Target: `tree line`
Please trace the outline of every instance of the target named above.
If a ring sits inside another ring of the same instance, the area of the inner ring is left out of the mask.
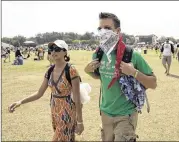
[[[72,32],[65,32],[67,33],[61,32],[48,32],[44,33],[39,33],[34,37],[27,38],[21,35],[15,36],[13,38],[5,37],[2,38],[2,42],[9,44],[10,44],[16,47],[21,46],[23,46],[23,43],[26,41],[32,41],[36,43],[38,45],[48,43],[56,40],[59,39],[65,40],[67,43],[68,44],[77,44],[77,43],[93,45],[93,44],[97,44],[99,43],[97,35],[96,35],[92,32],[87,32],[83,34],[79,34]],[[135,42],[135,37],[132,35],[130,35],[123,33],[122,32],[123,36],[123,41],[128,44],[134,44]],[[170,40],[174,42],[178,41],[177,40],[172,37],[170,37]],[[163,36],[162,38],[161,36],[161,42],[162,42],[167,38]],[[178,40],[179,43],[179,38]]]

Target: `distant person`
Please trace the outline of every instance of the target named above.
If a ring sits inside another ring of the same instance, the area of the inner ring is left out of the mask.
[[[51,51],[48,49],[47,59],[49,62],[50,63],[49,66],[52,66],[53,64],[53,59],[51,55]]]
[[[155,51],[157,55],[158,53],[159,46],[158,42],[155,46]]]
[[[82,107],[80,97],[80,78],[78,72],[74,66],[75,65],[69,65],[69,63],[68,63],[70,59],[67,55],[68,49],[68,45],[62,40],[56,40],[55,42],[51,43],[49,43],[48,47],[50,48],[55,64],[54,66],[49,68],[49,69],[46,73],[43,81],[41,86],[37,92],[32,95],[14,103],[9,106],[9,112],[14,112],[15,108],[16,108],[23,104],[37,100],[43,96],[48,86],[51,90],[51,107],[52,121],[53,131],[54,129],[53,141],[65,141],[74,142],[75,140],[75,132],[80,135],[83,131],[84,130],[82,114]],[[69,82],[66,76],[66,71],[65,73],[67,66],[69,71],[71,82]],[[72,101],[71,94],[72,93],[73,93],[73,97],[74,99]],[[40,119],[39,122],[40,124]]]
[[[177,41],[174,45],[174,51],[173,58],[175,58],[175,56],[177,60]]]
[[[44,60],[45,53],[45,49],[43,49],[43,55],[42,60]]]
[[[44,55],[43,50],[44,49],[40,48],[38,50],[38,56],[39,60],[42,60]]]
[[[6,51],[3,47],[2,45],[1,47],[1,58],[6,58]]]
[[[10,63],[10,48],[8,46],[5,50],[5,56],[4,63],[6,63],[6,61],[8,58]]]
[[[148,45],[146,46],[145,46],[143,50],[144,50],[144,54],[147,54]]]
[[[18,63],[18,65],[23,65],[23,57],[21,53],[19,46],[15,52],[15,58],[17,59]]]
[[[174,48],[173,44],[169,43],[169,39],[167,37],[166,41],[162,46],[161,50],[161,54],[163,54],[162,61],[162,63],[166,71],[165,70],[166,75],[169,75],[171,63],[172,61],[172,52],[174,55]]]
[[[179,44],[177,44],[177,55],[176,53],[177,57],[179,63]]]

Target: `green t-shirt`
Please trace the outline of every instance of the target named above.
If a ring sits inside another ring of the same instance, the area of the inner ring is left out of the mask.
[[[115,67],[116,53],[115,51],[112,51],[111,56],[111,63],[109,63],[106,55],[104,53],[101,61],[101,65],[99,69],[100,74],[101,78],[101,87],[102,95],[100,107],[100,110],[106,114],[110,116],[122,116],[132,114],[135,110],[135,106],[131,101],[126,99],[126,98],[121,92],[119,81],[117,81],[113,84],[111,88],[108,89],[108,86],[111,81],[112,80]],[[133,52],[133,53],[131,61],[136,69],[145,74],[150,75],[152,74],[152,70],[143,58],[138,52],[134,51]],[[93,56],[93,60],[96,56],[96,55],[94,52]]]

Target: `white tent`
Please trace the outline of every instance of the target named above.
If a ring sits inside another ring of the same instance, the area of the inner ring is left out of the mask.
[[[145,42],[140,42],[138,43],[136,44],[138,45],[145,45]]]
[[[14,48],[14,46],[3,42],[1,42],[1,46],[4,48],[11,47],[9,48]]]
[[[24,44],[35,44],[35,42],[31,41],[25,41]]]

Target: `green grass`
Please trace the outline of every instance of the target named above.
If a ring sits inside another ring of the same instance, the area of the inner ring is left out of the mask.
[[[24,105],[19,108],[13,113],[8,113],[8,106],[13,102],[21,99],[28,96],[37,91],[41,84],[45,73],[47,70],[48,61],[46,59],[42,61],[33,61],[33,57],[24,61],[24,66],[12,66],[13,55],[10,63],[2,63],[2,140],[5,141],[49,141],[52,139],[53,133],[51,125],[51,119],[49,102],[50,98],[50,90],[48,89],[42,98],[37,101]],[[153,69],[157,77],[158,86],[156,90],[148,90],[147,92],[151,107],[151,112],[148,114],[146,111],[146,106],[144,107],[143,112],[139,117],[137,132],[140,141],[160,141],[164,140],[169,141],[179,140],[179,104],[178,106],[179,98],[179,79],[165,75],[164,72],[165,71],[161,63],[161,58],[160,60],[154,51],[150,51],[147,55],[143,55],[144,57]],[[85,130],[83,134],[83,138],[78,137],[76,138],[80,140],[91,141],[100,141],[100,131],[99,127],[101,123],[98,106],[99,88],[100,85],[98,80],[94,80],[87,75],[83,72],[84,67],[91,59],[92,52],[86,51],[71,51],[70,54],[72,63],[75,64],[84,82],[88,82],[92,87],[91,99],[90,103],[84,105],[83,112]],[[179,76],[179,64],[175,58],[172,63],[171,69],[171,73]]]

